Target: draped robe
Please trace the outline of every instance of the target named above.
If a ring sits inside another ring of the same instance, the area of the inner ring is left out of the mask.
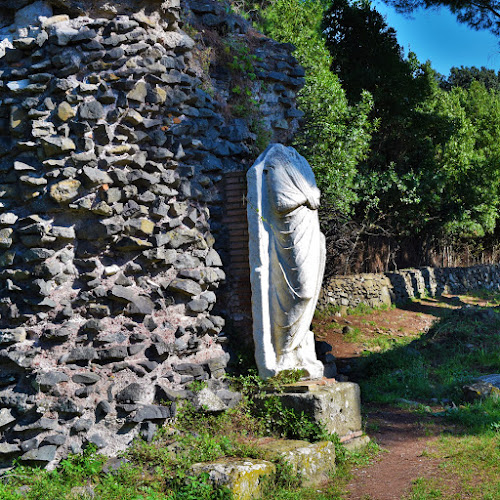
[[[322,281],[325,263],[325,240],[320,230],[317,210],[319,206],[320,192],[316,185],[311,166],[293,149],[276,144],[269,147],[258,159],[248,173],[248,209],[253,316],[256,359],[260,375],[265,378],[285,369],[305,369],[311,378],[320,378],[323,373],[323,367],[316,357],[314,346],[314,337],[310,327]]]

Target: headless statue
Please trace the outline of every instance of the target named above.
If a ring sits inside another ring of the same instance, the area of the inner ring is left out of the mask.
[[[259,157],[247,174],[248,186],[248,200],[249,242],[252,294],[253,326],[256,360],[260,376],[267,378],[287,369],[304,369],[309,378],[322,378],[324,366],[316,358],[314,336],[310,327],[322,283],[325,264],[325,239],[320,230],[318,212],[320,197],[312,169],[304,158],[297,153],[295,149],[273,144]]]

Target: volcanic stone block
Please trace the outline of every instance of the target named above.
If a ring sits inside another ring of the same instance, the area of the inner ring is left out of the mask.
[[[116,398],[117,402],[122,403],[136,403],[141,401],[143,397],[144,388],[141,384],[137,383],[132,383],[127,386],[117,394]]]
[[[201,298],[202,299],[195,299],[191,301],[187,304],[187,307],[189,311],[195,314],[201,313],[207,310],[209,305],[207,301],[206,300]]]
[[[87,362],[95,359],[96,355],[96,350],[91,347],[76,347],[70,352],[68,357],[66,361],[67,363],[80,362]]]
[[[42,376],[37,377],[36,384],[42,392],[47,392],[60,383],[69,381],[69,377],[65,374],[60,372],[49,372],[41,375]]]
[[[43,137],[41,140],[44,151],[47,156],[54,156],[63,154],[72,151],[76,150],[76,146],[73,140],[64,137],[54,136],[50,136],[48,137]]]
[[[184,245],[201,242],[202,238],[199,232],[195,229],[190,229],[179,227],[168,232],[164,235],[163,240],[161,244],[166,244],[170,247],[175,249],[179,248]],[[160,241],[158,243],[160,246]]]
[[[227,405],[223,402],[224,401],[208,388],[205,388],[200,391],[196,393],[193,399],[193,404],[196,409],[201,410],[212,413],[218,413],[223,411],[227,409]]]
[[[164,420],[171,417],[171,413],[170,408],[166,406],[149,405],[145,405],[140,407],[136,412],[128,417],[129,421],[136,423],[142,422],[148,420]]]
[[[193,280],[185,279],[175,279],[169,284],[168,289],[174,292],[177,292],[186,295],[190,296],[194,296],[199,295],[202,291],[201,286]]]
[[[75,110],[68,102],[64,101],[59,105],[58,110],[58,116],[61,120],[65,122],[77,115]]]
[[[21,327],[11,329],[2,329],[0,332],[0,345],[13,344],[13,343],[22,342],[26,339],[26,330]]]
[[[94,185],[111,184],[114,182],[109,175],[105,172],[99,169],[86,166],[82,168],[84,175],[90,185]]]
[[[131,315],[135,315],[144,316],[150,314],[152,314],[155,308],[153,301],[147,297],[142,296],[138,296],[127,306],[127,313]]]
[[[95,100],[90,100],[90,101],[83,103],[80,107],[79,111],[81,119],[98,120],[104,118],[105,114],[104,109],[101,103]]]
[[[19,446],[20,445],[7,443],[3,442],[5,443],[0,443],[0,457],[4,458],[3,457],[3,455],[7,455],[15,453],[17,453],[21,451]]]
[[[5,228],[0,230],[0,248],[8,248],[12,245],[13,241],[12,236],[14,231],[10,228]]]
[[[274,464],[268,461],[255,459],[246,459],[224,458],[213,462],[193,464],[192,468],[193,474],[198,475],[204,473],[208,473],[210,481],[215,484],[227,486],[231,491],[235,500],[252,500],[256,498],[261,498],[264,477],[271,477],[276,473],[276,468]]]
[[[107,441],[99,434],[96,433],[91,435],[88,440],[90,444],[94,444],[98,449],[102,449],[108,445]]]
[[[92,427],[93,423],[90,419],[80,418],[73,424],[72,428],[72,432],[77,433],[88,431]]]
[[[326,384],[320,382],[306,382],[287,385],[282,393],[273,393],[272,396],[278,398],[284,407],[292,408],[298,412],[303,412],[314,421],[322,425],[330,433],[336,433],[341,437],[348,436],[361,430],[362,423],[361,416],[360,389],[357,384],[350,382],[337,382],[333,381]]]
[[[115,299],[124,301],[129,302],[135,301],[138,297],[138,293],[131,287],[127,287],[119,285],[112,286],[110,293],[111,297]]]
[[[336,455],[334,443],[327,441],[323,441],[312,444],[306,441],[288,440],[277,440],[260,444],[258,448],[264,452],[264,456],[270,460],[278,458],[284,459],[287,463],[291,465],[293,472],[300,475],[305,486],[311,486],[327,479],[331,473],[335,472],[335,459]]]
[[[97,352],[99,361],[104,362],[118,361],[125,359],[128,355],[128,351],[126,346],[117,346],[106,349],[102,349]]]
[[[72,376],[72,380],[76,383],[88,385],[91,385],[97,383],[101,378],[98,374],[91,372],[82,372],[84,373],[79,373]]]
[[[127,98],[131,100],[136,101],[140,103],[144,103],[146,99],[147,94],[149,85],[143,81],[139,81],[131,91],[127,94]]]
[[[31,450],[26,453],[19,458],[23,461],[46,462],[51,462],[55,457],[57,449],[57,446],[53,445],[49,445],[38,448]]]
[[[81,185],[80,181],[73,179],[69,179],[57,183],[51,186],[49,192],[51,198],[58,203],[66,203],[74,199],[78,196],[78,191]]]
[[[15,421],[16,419],[13,415],[12,410],[6,408],[2,408],[1,410],[0,408],[0,428],[5,426]]]
[[[14,428],[14,432],[42,431],[54,430],[58,430],[59,428],[57,420],[44,417],[42,417],[35,422],[28,424],[16,423]]]

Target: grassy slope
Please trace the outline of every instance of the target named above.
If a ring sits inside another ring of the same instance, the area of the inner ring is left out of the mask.
[[[382,352],[370,353],[360,359],[355,367],[357,380],[361,385],[364,402],[373,405],[397,404],[407,406],[408,410],[421,412],[434,417],[445,424],[448,430],[453,429],[452,433],[443,434],[436,445],[431,447],[428,453],[442,461],[438,477],[422,479],[416,478],[410,498],[414,500],[450,498],[500,499],[500,402],[494,399],[471,402],[466,402],[462,387],[478,376],[500,372],[500,295],[483,291],[455,300],[455,305],[463,307],[449,310],[447,302],[436,302],[440,318],[429,331],[413,340],[400,340],[382,345]],[[469,305],[475,302],[482,305]]]

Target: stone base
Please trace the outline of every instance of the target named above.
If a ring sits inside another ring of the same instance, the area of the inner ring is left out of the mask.
[[[324,426],[329,433],[335,433],[341,438],[360,431],[362,427],[360,393],[360,389],[357,384],[350,382],[338,382],[332,379],[325,379],[318,381],[305,381],[287,385],[282,393],[271,393],[280,400],[284,407],[291,408],[299,412],[303,412],[316,422]]]
[[[266,440],[268,441],[259,443],[259,447],[265,454],[266,458],[272,459],[281,458],[285,460],[292,468],[293,472],[301,477],[304,486],[312,486],[326,480],[334,472],[336,467],[335,462],[336,455],[335,450],[335,445],[331,442],[325,441],[314,443],[310,443],[306,441],[292,440]]]
[[[325,441],[312,444],[306,441],[292,440],[281,440],[265,438],[256,443],[266,459],[273,460],[282,457],[291,467],[293,472],[301,477],[303,486],[313,486],[327,479],[335,470],[335,445],[331,442]],[[208,473],[210,480],[213,484],[224,486],[230,489],[235,500],[251,500],[263,497],[263,478],[273,478],[276,472],[276,466],[270,461],[245,458],[241,459],[227,457],[216,461],[196,464],[191,468],[194,474]]]
[[[234,500],[250,500],[261,498],[262,490],[262,484],[265,477],[273,477],[277,469],[274,464],[265,460],[249,459],[239,459],[228,457],[212,462],[194,464],[192,470],[194,474],[208,473],[210,479],[214,484],[226,486],[231,490]]]

